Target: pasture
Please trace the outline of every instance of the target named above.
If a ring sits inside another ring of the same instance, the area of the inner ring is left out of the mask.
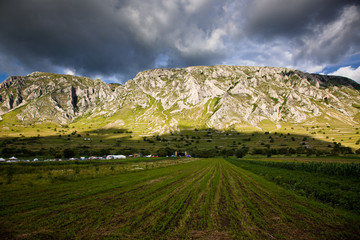
[[[360,235],[360,217],[357,209],[353,209],[331,203],[307,194],[302,194],[274,180],[278,176],[290,178],[289,169],[278,165],[260,164],[261,160],[244,160],[233,158],[210,158],[206,159],[184,158],[140,159],[125,161],[66,162],[0,165],[1,180],[0,191],[0,239],[358,239]],[[339,176],[332,176],[332,181],[356,181],[353,177]],[[305,173],[309,178],[319,173],[296,169],[296,174]],[[327,173],[323,173],[322,182],[326,182]],[[358,191],[350,187],[349,192]],[[262,169],[263,166],[276,170]]]

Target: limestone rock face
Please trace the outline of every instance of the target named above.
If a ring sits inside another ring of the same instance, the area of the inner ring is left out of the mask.
[[[100,81],[94,81],[88,78],[77,77],[71,76],[36,72],[24,77],[10,77],[0,84],[0,94],[2,101],[0,101],[0,114],[2,115],[10,111],[16,110],[19,112],[17,115],[18,120],[25,122],[51,121],[63,124],[68,123],[92,110],[97,106],[97,101],[104,101],[112,91],[108,85]]]
[[[357,107],[360,103],[359,84],[349,79],[341,77],[311,74],[285,68],[260,67],[222,66],[213,66],[209,67],[194,67],[171,69],[155,69],[138,73],[135,78],[122,85],[111,85],[98,80],[92,80],[88,78],[37,72],[24,77],[10,77],[0,84],[0,115],[4,115],[11,111],[16,111],[16,117],[18,121],[27,122],[50,121],[62,124],[70,123],[75,120],[87,122],[98,121],[100,116],[103,120],[103,127],[121,127],[151,133],[164,133],[178,130],[185,127],[206,127],[224,130],[246,125],[258,127],[263,121],[268,121],[278,124],[283,122],[300,123],[321,118],[326,119],[337,118],[350,124],[355,123],[359,111]]]

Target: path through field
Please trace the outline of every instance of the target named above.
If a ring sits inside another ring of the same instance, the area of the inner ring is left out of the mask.
[[[187,163],[162,168],[104,176],[77,181],[35,186],[12,188],[0,185],[0,239],[60,239],[89,238],[98,239],[110,238],[119,239],[355,239],[360,236],[358,217],[293,194],[260,177],[232,164],[221,158],[202,159]]]

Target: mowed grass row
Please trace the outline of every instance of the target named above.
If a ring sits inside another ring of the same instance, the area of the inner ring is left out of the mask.
[[[18,187],[0,186],[0,239],[47,239],[51,238],[62,239],[107,239],[228,239],[355,239],[360,236],[359,216],[351,213],[343,212],[294,194],[256,175],[230,163],[221,158],[203,159],[172,166],[135,172],[124,172],[114,175],[85,178],[71,182],[59,182],[32,186],[22,185]]]

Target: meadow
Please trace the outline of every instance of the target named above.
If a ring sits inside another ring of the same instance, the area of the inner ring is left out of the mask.
[[[340,190],[345,183],[352,183],[348,189],[342,189],[348,193],[359,194],[356,184],[359,176],[347,176],[331,174],[317,167],[302,167],[307,161],[296,163],[291,158],[273,161],[266,158],[244,159],[218,157],[202,159],[196,158],[140,158],[121,160],[99,161],[83,161],[26,163],[4,164],[0,165],[0,239],[358,239],[360,235],[360,218],[358,208],[350,208],[346,205],[318,198],[316,194],[301,194],[299,190],[312,192],[312,189],[305,186],[293,189],[286,185],[291,177],[306,177],[314,185],[329,182],[338,182]],[[346,159],[339,158],[335,165],[326,165],[330,169],[337,164],[355,164],[358,168],[358,161],[347,163]],[[285,162],[296,167],[286,167]],[[357,168],[350,167],[355,173]]]

